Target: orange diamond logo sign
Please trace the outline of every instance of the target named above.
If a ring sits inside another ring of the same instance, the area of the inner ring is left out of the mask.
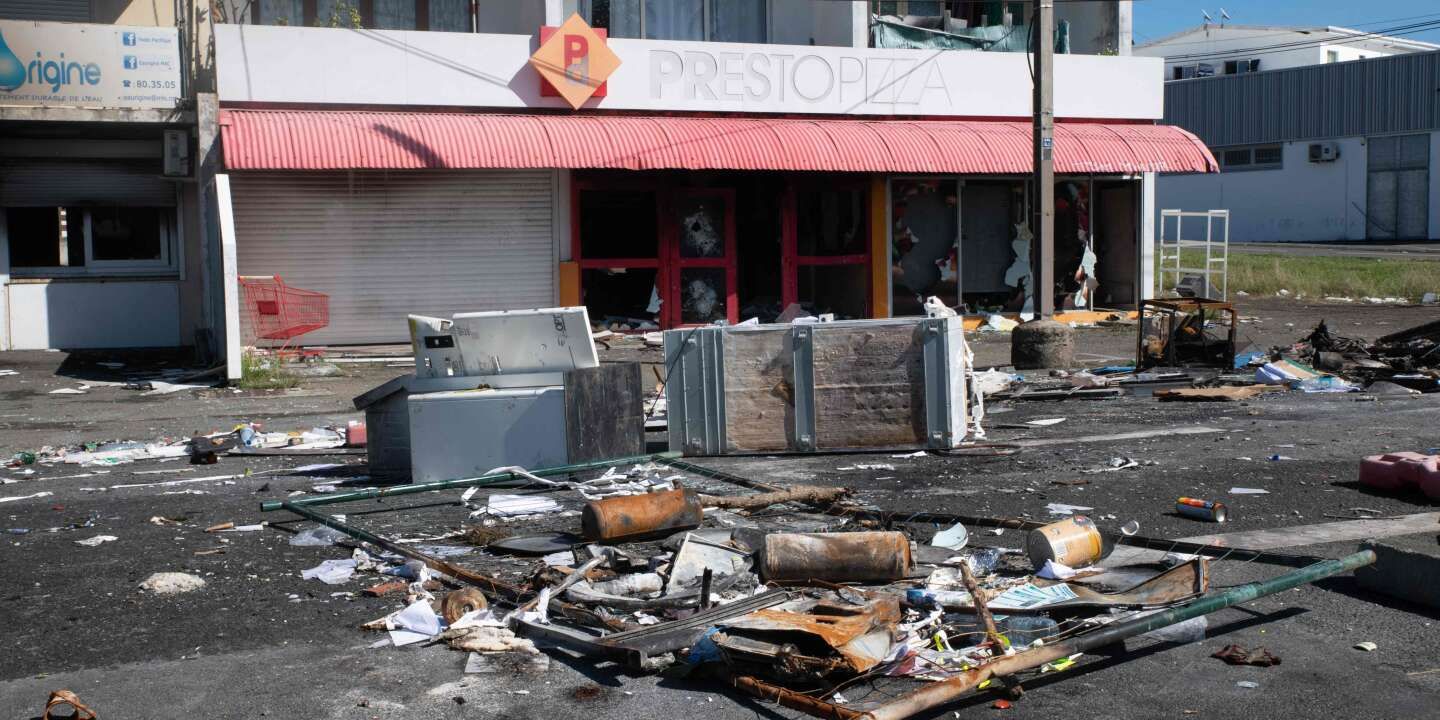
[[[542,30],[540,46],[528,61],[547,83],[554,92],[564,98],[574,109],[579,109],[591,96],[604,95],[603,83],[621,64],[620,58],[607,46],[605,36],[591,27],[577,14],[573,14],[557,29],[546,28]]]

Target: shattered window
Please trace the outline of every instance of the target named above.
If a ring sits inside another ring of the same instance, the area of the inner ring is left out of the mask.
[[[716,197],[681,198],[677,207],[680,224],[680,255],[685,258],[719,258],[725,255],[725,226],[726,210],[724,200]]]
[[[685,268],[680,271],[681,324],[702,324],[727,319],[726,294],[726,270],[722,268]]]
[[[958,252],[959,208],[958,185],[955,179],[894,179],[891,188],[891,241],[892,312],[896,317],[923,314],[923,301],[930,296],[936,296],[950,305],[958,303]]]

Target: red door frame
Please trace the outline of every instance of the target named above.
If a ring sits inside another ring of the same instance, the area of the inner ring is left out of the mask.
[[[737,253],[735,191],[731,188],[690,188],[680,187],[660,194],[664,220],[661,226],[662,252],[668,252],[665,265],[668,270],[668,283],[662,306],[662,317],[666,327],[685,327],[681,304],[681,276],[686,268],[720,268],[726,271],[725,305],[727,322],[734,324],[739,322],[738,291],[738,262]],[[687,258],[681,256],[680,219],[676,214],[679,204],[676,200],[696,197],[717,197],[724,201],[724,256],[717,258]]]
[[[728,322],[735,325],[739,320],[738,293],[738,264],[735,213],[735,193],[733,189],[690,188],[680,187],[662,177],[643,176],[630,178],[572,178],[570,195],[571,259],[580,268],[579,291],[584,302],[584,270],[617,268],[634,269],[654,269],[656,273],[655,287],[661,295],[662,303],[659,321],[662,328],[681,327],[680,290],[680,269],[688,267],[720,267],[726,269],[726,313]],[[583,255],[581,239],[580,196],[584,190],[628,190],[654,193],[655,200],[655,217],[658,247],[656,257],[618,258],[587,258]],[[719,195],[725,199],[725,249],[723,258],[681,258],[679,250],[678,219],[674,215],[676,196]]]
[[[826,178],[822,180],[802,179],[793,175],[788,178],[782,204],[782,309],[798,302],[798,276],[801,268],[811,266],[860,265],[866,267],[864,295],[867,318],[873,314],[870,287],[871,244],[870,239],[870,205],[868,177],[858,179],[846,178]],[[844,255],[800,255],[798,247],[798,206],[797,191],[813,191],[823,189],[850,189],[860,192],[862,196],[860,225],[865,249],[863,253]]]

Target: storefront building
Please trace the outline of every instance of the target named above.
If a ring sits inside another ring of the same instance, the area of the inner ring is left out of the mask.
[[[200,329],[207,327],[193,152],[197,114],[186,101],[179,33],[176,28],[13,20],[7,6],[0,7],[0,349],[171,347],[193,344]]]
[[[331,294],[331,326],[306,338],[319,344],[405,341],[405,315],[584,303],[596,324],[631,330],[778,316],[790,305],[847,318],[916,315],[927,295],[967,309],[1025,310],[1029,261],[1030,81],[1026,53],[870,48],[866,3],[758,1],[759,16],[723,14],[734,3],[711,0],[681,40],[605,35],[653,35],[657,23],[677,23],[651,13],[637,30],[613,1],[603,17],[585,3],[539,3],[546,25],[527,34],[352,30],[270,26],[216,27],[220,129],[232,216],[233,274],[281,274],[290,284]],[[1163,109],[1159,59],[1063,54],[1056,59],[1057,268],[1059,307],[1127,308],[1148,292],[1148,248],[1155,173],[1213,171],[1209,151],[1185,131],[1155,124]]]

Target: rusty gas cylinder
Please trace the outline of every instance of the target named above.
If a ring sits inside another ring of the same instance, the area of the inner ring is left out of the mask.
[[[698,495],[692,490],[679,489],[638,495],[610,497],[589,502],[583,509],[581,519],[582,534],[587,540],[603,542],[625,542],[670,534],[676,531],[697,528],[703,520],[703,511]]]
[[[1092,521],[1084,516],[1077,515],[1062,521],[1051,523],[1031,531],[1027,539],[1027,553],[1033,565],[1037,570],[1043,567],[1047,560],[1074,568],[1086,567],[1096,562],[1108,554],[1109,544]]]
[[[910,546],[907,536],[899,532],[839,532],[835,533],[779,533],[766,535],[762,572],[766,581],[803,583],[815,580],[832,583],[893,581],[905,578],[912,565]]]

